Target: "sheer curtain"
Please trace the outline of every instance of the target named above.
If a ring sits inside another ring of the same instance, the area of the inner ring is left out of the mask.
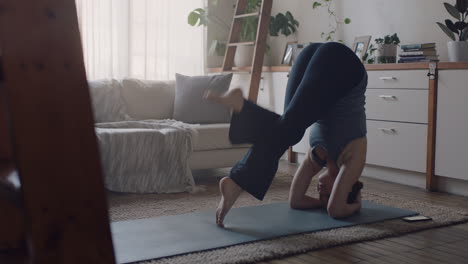
[[[204,32],[202,27],[192,27],[187,24],[187,16],[191,10],[204,6],[204,0],[76,0],[79,21],[83,44],[84,56],[88,79],[113,78],[131,77],[145,79],[165,80],[174,79],[175,72],[190,75],[204,74]]]

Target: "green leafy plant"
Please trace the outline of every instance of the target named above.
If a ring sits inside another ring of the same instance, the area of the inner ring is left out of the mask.
[[[461,41],[468,41],[468,23],[464,21],[468,18],[468,0],[457,0],[455,6],[448,3],[444,3],[444,5],[449,14],[457,20],[455,23],[452,20],[448,19],[445,20],[445,24],[438,22],[437,23],[439,26],[448,37],[454,41]]]
[[[352,23],[350,18],[346,18],[342,21],[339,20],[334,9],[332,5],[332,0],[317,0],[319,1],[314,1],[312,7],[314,9],[318,9],[322,7],[326,8],[329,15],[329,22],[330,20],[329,28],[329,32],[323,32],[322,31],[321,36],[324,41],[333,41],[335,40],[335,36],[338,29],[341,24],[348,24]],[[338,41],[342,42],[344,41],[340,40]]]
[[[365,63],[370,64],[374,64],[375,62],[375,58],[374,54],[377,49],[373,44],[370,44],[366,53],[363,57],[364,64]]]
[[[376,58],[375,54],[378,49],[379,44],[380,45],[398,45],[400,44],[400,40],[396,32],[392,35],[387,35],[381,38],[377,38],[374,40],[376,45],[372,44],[370,44],[366,53],[363,57],[363,62],[369,64],[373,64],[378,60],[379,63],[388,63],[393,62],[393,58],[392,61],[387,61],[387,58]]]
[[[375,39],[376,44],[389,44],[398,45],[400,44],[400,40],[396,32],[392,35],[386,35],[385,37],[381,38],[379,38]]]
[[[269,26],[270,36],[276,37],[277,36],[283,35],[287,37],[296,32],[299,26],[299,22],[294,17],[290,11],[283,13],[279,13],[275,16],[271,16]],[[189,13],[188,18],[188,24],[192,26],[206,26],[210,23],[216,24],[224,29],[224,30],[229,31],[230,27],[220,18],[210,13],[205,8],[198,8]],[[245,42],[254,41],[256,37],[259,18],[257,17],[246,17],[242,19],[242,23],[240,35],[240,41]],[[224,55],[225,49],[225,44],[218,40],[212,42],[209,51],[209,55]],[[246,10],[245,8],[245,13],[252,13],[258,11],[261,5],[261,0],[248,0]],[[215,0],[212,0],[214,5],[215,5],[219,2]],[[268,46],[266,50],[270,50]]]

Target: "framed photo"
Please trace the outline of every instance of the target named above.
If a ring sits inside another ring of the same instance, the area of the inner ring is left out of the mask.
[[[371,40],[371,36],[362,36],[360,37],[356,37],[354,41],[352,49],[356,55],[360,58],[361,61],[363,61],[363,58],[367,51]]]
[[[286,65],[291,66],[292,64],[295,47],[297,44],[296,40],[292,42],[288,42],[285,48],[281,63],[282,65]]]
[[[294,63],[297,59],[297,58],[304,48],[313,43],[311,42],[308,42],[304,43],[298,43],[294,45],[293,52],[292,63],[290,64],[294,64]]]

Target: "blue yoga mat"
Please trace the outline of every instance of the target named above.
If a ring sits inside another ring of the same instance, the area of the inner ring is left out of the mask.
[[[179,215],[128,221],[116,222],[111,224],[115,249],[118,263],[129,263],[166,257],[218,248],[289,235],[312,232],[377,222],[385,220],[394,219],[418,214],[411,211],[385,206],[370,202],[364,201],[360,213],[344,219],[337,220],[329,217],[324,210],[296,210],[290,209],[288,203],[276,203],[252,207],[234,208],[230,211],[225,220],[226,229],[218,228],[215,223],[215,211],[211,210]]]

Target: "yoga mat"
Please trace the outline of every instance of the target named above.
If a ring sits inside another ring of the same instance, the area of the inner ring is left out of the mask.
[[[111,224],[115,249],[118,263],[129,263],[166,257],[218,248],[289,235],[318,231],[369,223],[415,215],[418,213],[410,211],[381,205],[364,200],[360,213],[343,219],[337,220],[328,216],[325,210],[296,210],[290,209],[288,203],[276,203],[259,206],[236,208],[231,209],[225,220],[226,229],[218,228],[215,223],[215,210],[203,211],[186,214],[145,219],[117,222]]]

